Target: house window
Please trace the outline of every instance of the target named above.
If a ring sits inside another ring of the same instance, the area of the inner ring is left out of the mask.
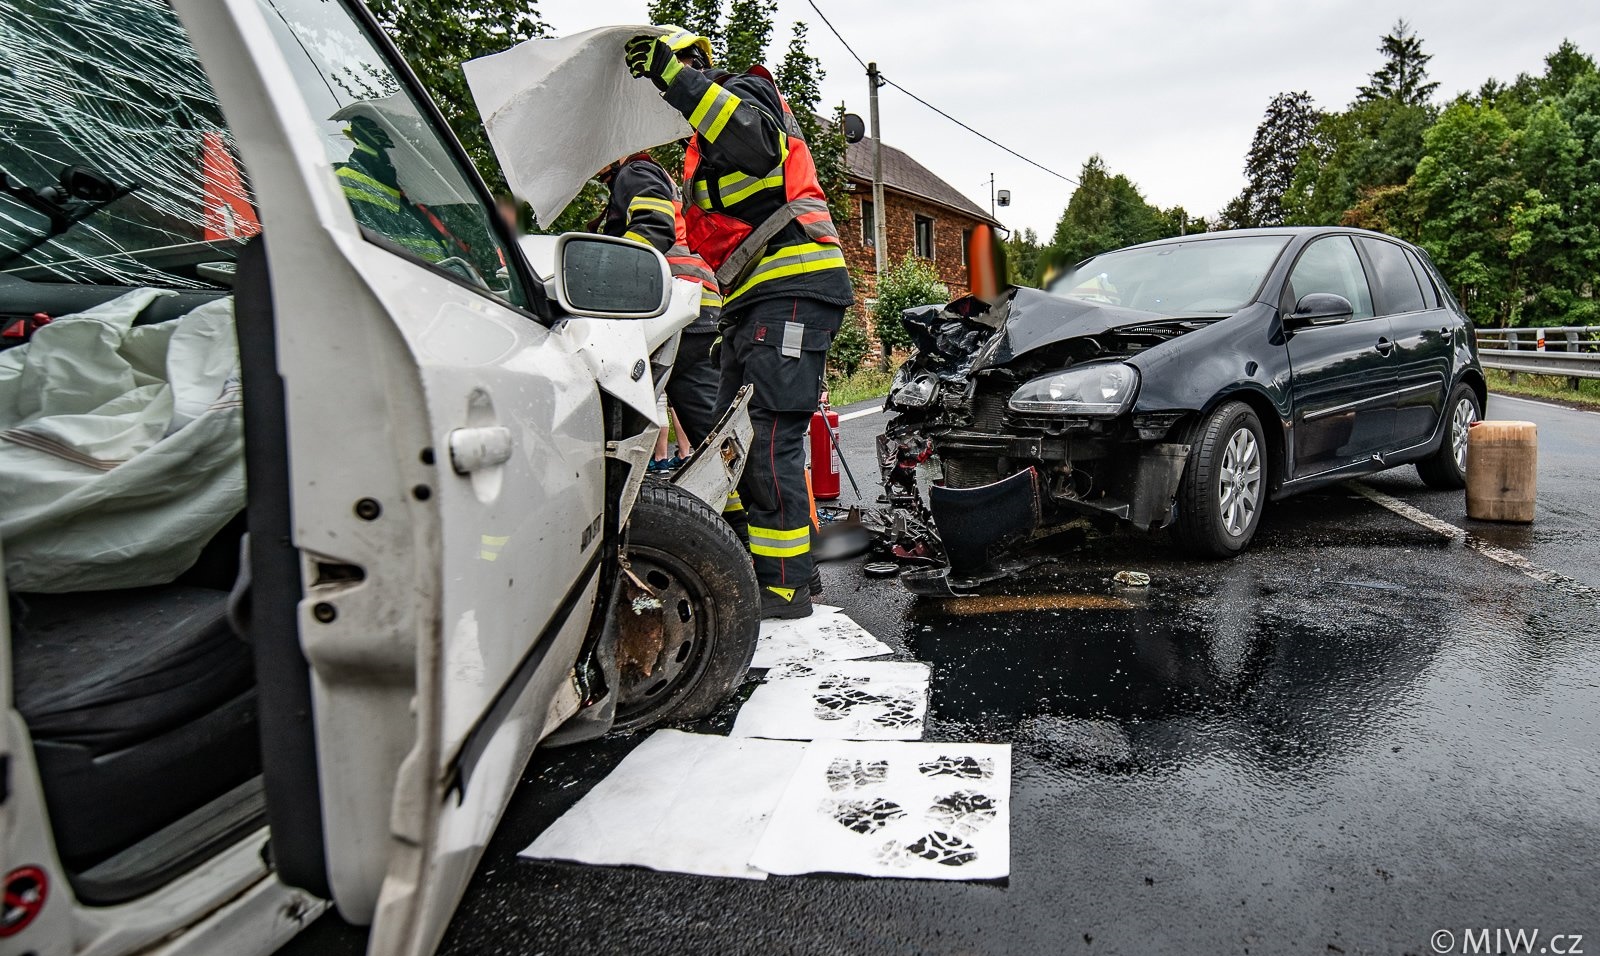
[[[875,246],[876,236],[875,209],[871,201],[862,199],[860,206],[861,242],[866,246]]]
[[[969,266],[970,250],[970,246],[973,234],[973,230],[969,228],[963,230],[961,246],[961,263],[963,267]]]
[[[934,226],[934,219],[920,215],[915,217],[915,252],[917,256],[931,260],[935,258]]]

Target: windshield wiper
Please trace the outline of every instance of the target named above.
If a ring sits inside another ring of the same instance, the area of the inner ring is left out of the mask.
[[[0,171],[0,190],[47,217],[50,221],[48,229],[0,258],[0,268],[6,267],[21,259],[43,244],[65,233],[78,223],[110,204],[141,188],[143,184],[136,181],[125,185],[119,185],[97,171],[81,165],[69,165],[62,170],[55,185],[34,188],[14,180]]]

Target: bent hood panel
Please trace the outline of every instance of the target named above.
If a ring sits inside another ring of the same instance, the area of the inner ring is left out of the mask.
[[[1005,365],[1034,350],[1070,339],[1095,336],[1116,330],[1139,327],[1164,326],[1186,331],[1193,321],[1081,299],[1062,297],[1029,288],[1019,288],[986,314],[978,314],[981,303],[975,305],[971,297],[952,303],[946,310],[970,316],[969,320],[1000,329],[1000,334],[988,339],[976,354],[970,370]]]

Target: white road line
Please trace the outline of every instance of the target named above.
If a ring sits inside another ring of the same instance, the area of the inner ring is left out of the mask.
[[[850,421],[882,412],[883,408],[881,406],[872,408],[859,410],[840,415],[839,420],[841,424]]]
[[[1564,574],[1535,564],[1520,554],[1483,541],[1465,530],[1358,481],[1350,481],[1347,486],[1374,503],[1443,537],[1459,541],[1465,546],[1497,562],[1520,572],[1531,578],[1570,594],[1588,596],[1596,595],[1596,589]]]
[[[1600,414],[1594,410],[1570,407],[1497,392],[1490,392],[1491,397],[1497,401],[1504,400],[1519,402],[1562,411],[1577,412],[1582,412],[1590,414]]]

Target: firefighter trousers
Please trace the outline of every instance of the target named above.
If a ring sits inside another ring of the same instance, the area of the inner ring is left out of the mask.
[[[685,331],[681,338],[678,352],[666,389],[666,395],[690,443],[697,449],[715,426],[720,415],[719,404],[720,373],[712,366],[709,352],[715,334]]]
[[[809,600],[809,584],[813,566],[811,547],[811,515],[805,475],[806,433],[820,395],[828,344],[844,308],[805,299],[767,299],[750,307],[726,333],[721,353],[721,385],[718,408],[726,409],[741,386],[754,385],[749,412],[753,428],[752,443],[737,494],[729,499],[725,515],[736,528],[744,524],[757,575],[763,590],[786,601]]]

